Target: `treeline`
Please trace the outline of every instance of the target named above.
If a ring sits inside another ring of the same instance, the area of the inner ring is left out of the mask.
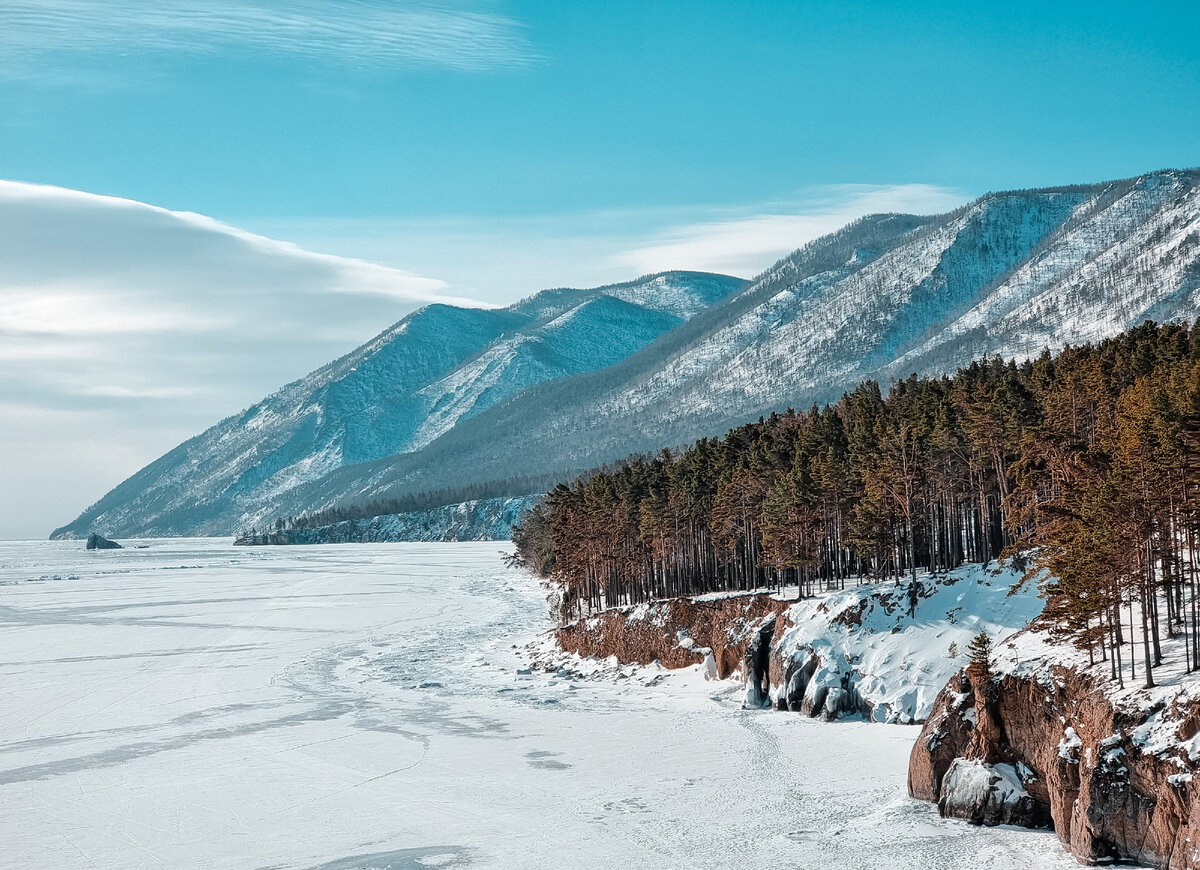
[[[1135,637],[1131,622],[1139,626],[1145,679],[1161,658],[1161,638],[1185,632],[1188,667],[1200,662],[1194,546],[1200,522],[1200,327],[1146,323],[1116,338],[1018,364],[989,358],[943,378],[911,378],[893,383],[885,398],[875,382],[865,382],[835,404],[801,413],[788,410],[677,452],[635,458],[614,469],[554,487],[513,533],[519,561],[564,583],[567,614],[673,595],[797,586],[800,594],[862,578],[909,578],[915,595],[918,571],[938,572],[1007,555],[1027,554],[1047,600],[1046,620],[1056,633],[1103,658]],[[1113,658],[1113,675],[1121,679],[1121,660]]]

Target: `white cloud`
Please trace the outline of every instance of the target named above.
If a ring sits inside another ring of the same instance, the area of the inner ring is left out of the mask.
[[[633,270],[644,273],[672,269],[698,269],[752,277],[803,244],[838,229],[862,215],[885,212],[931,214],[945,212],[963,203],[966,197],[959,191],[923,184],[887,186],[841,185],[813,189],[792,203],[764,205],[711,219],[662,229],[648,241],[618,253],[614,259]]]
[[[537,56],[523,35],[519,24],[502,15],[444,2],[377,0],[160,0],[151,4],[139,0],[9,0],[0,6],[0,70],[17,75],[47,53],[110,56],[141,52],[175,56],[234,49],[259,54],[299,56],[327,64],[384,69],[420,65],[471,71],[528,66]]]
[[[13,182],[0,182],[0,236],[4,249],[0,278],[0,405],[5,406],[0,461],[0,536],[44,534],[103,492],[80,490],[82,483],[101,477],[114,483],[184,439],[358,345],[418,306],[431,302],[473,305],[474,301],[447,294],[442,281],[358,260],[313,253],[296,246],[237,230],[198,215],[176,213],[135,202]],[[34,496],[24,491],[31,466],[42,469],[41,487],[56,494],[59,504],[55,514],[36,516],[25,507]],[[113,467],[102,472],[83,467],[98,455],[112,457]]]

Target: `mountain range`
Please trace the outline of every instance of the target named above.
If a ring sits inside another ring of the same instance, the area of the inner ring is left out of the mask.
[[[769,411],[833,400],[862,380],[948,372],[986,354],[1020,358],[1117,333],[1144,320],[1195,319],[1200,313],[1200,170],[1167,170],[1116,182],[989,194],[946,215],[870,215],[798,249],[752,281],[701,273],[672,272],[593,290],[547,290],[506,308],[485,311],[435,304],[417,311],[364,345],[174,449],[111,491],[54,537],[79,537],[96,528],[112,535],[224,534],[270,518],[341,505],[442,493],[445,500],[523,495],[576,472],[627,456],[714,435]]]

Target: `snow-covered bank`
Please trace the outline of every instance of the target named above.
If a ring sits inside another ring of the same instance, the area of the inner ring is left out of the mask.
[[[904,794],[904,774],[914,728],[835,723],[744,709],[737,681],[706,682],[700,669],[644,670],[625,679],[530,673],[514,648],[549,627],[543,593],[522,574],[501,568],[496,543],[236,549],[216,540],[170,540],[87,554],[79,542],[0,543],[0,863],[7,867],[343,870],[445,866],[480,868],[726,868],[740,865],[839,868],[1062,868],[1074,866],[1050,834],[974,828],[948,820]]]
[[[1042,603],[1031,586],[1009,594],[1020,573],[992,565],[968,565],[942,575],[922,575],[915,584],[890,582],[851,586],[794,603],[769,594],[673,599],[607,611],[563,627],[556,634],[561,649],[585,657],[616,656],[621,663],[648,663],[656,660],[670,669],[703,663],[710,657],[721,677],[740,669],[748,684],[747,699],[752,706],[767,705],[826,718],[858,714],[878,722],[921,723],[930,715],[936,696],[965,661],[969,642],[980,630],[1001,638],[1020,630],[1042,611]]]
[[[990,678],[973,667],[951,677],[910,756],[909,790],[917,798],[938,803],[943,814],[993,824],[1052,824],[1063,844],[1083,863],[1130,861],[1149,866],[1182,870],[1200,867],[1200,795],[1192,784],[1200,769],[1200,677],[1187,674],[1182,637],[1163,643],[1164,664],[1153,671],[1157,687],[1148,690],[1126,682],[1124,689],[1111,679],[1108,662],[1090,663],[1087,654],[1049,641],[1044,634],[1027,630],[998,646]],[[976,788],[963,788],[963,771],[973,771]]]

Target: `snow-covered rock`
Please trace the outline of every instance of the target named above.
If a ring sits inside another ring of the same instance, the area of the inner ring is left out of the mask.
[[[989,764],[981,761],[958,758],[954,761],[944,778],[939,808],[942,815],[986,825],[1012,824],[1030,827],[1044,827],[1049,825],[1049,816],[1044,806],[1033,799],[1025,788],[1025,779],[1030,775],[1026,769],[1019,771],[1017,766],[1005,763]]]

